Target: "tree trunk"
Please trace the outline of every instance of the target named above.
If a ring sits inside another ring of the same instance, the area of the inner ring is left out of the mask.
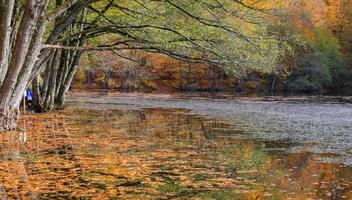
[[[65,29],[65,27],[69,26],[86,5],[90,2],[89,0],[73,1],[72,5],[65,7],[60,7],[52,12],[54,15],[45,13],[50,0],[26,0],[22,1],[8,0],[0,0],[0,31],[1,35],[0,40],[0,131],[15,129],[17,120],[19,115],[19,106],[24,93],[32,79],[37,76],[43,63],[47,62],[47,53],[50,55],[51,50],[42,50],[42,39],[49,20],[52,20],[58,17],[62,19],[59,24],[55,25],[48,39],[50,45],[57,41],[59,36]],[[18,9],[24,3],[24,11],[19,14]],[[35,90],[39,94],[39,86]],[[52,76],[56,75],[54,70]],[[37,99],[39,103],[41,99]],[[37,81],[36,84],[39,85]]]
[[[40,95],[36,98],[35,109],[36,112],[43,112],[52,111],[56,109],[61,109],[64,107],[65,97],[68,90],[70,86],[74,76],[77,70],[77,66],[79,62],[81,55],[82,51],[76,51],[56,50],[53,52],[51,52],[52,56],[47,56],[46,60],[40,58],[36,65],[38,65],[41,63],[47,63],[44,73],[44,79],[42,87],[38,86],[35,87],[37,91],[39,87],[43,89],[40,92],[34,92]],[[80,37],[72,41],[65,41],[63,45],[75,46],[79,46],[83,45],[84,37]],[[63,31],[62,22],[63,19],[72,20],[72,15],[67,18],[63,17],[55,22],[55,27],[61,27],[60,30]],[[78,29],[82,32],[85,25],[84,23],[80,24],[71,26],[69,30],[71,34],[73,29]],[[53,43],[56,41],[52,38],[59,38],[55,34],[58,29],[59,28],[55,28],[55,30],[49,38],[47,43]],[[86,12],[82,12],[81,21],[84,22],[86,16]],[[40,73],[35,70],[32,71],[32,75],[38,73],[37,77]],[[49,52],[45,51],[41,52],[46,54]],[[39,84],[39,82],[35,80],[35,84]]]
[[[43,112],[42,107],[42,101],[40,93],[40,87],[39,76],[37,76],[32,82],[33,99],[33,108],[36,113],[39,113]]]
[[[225,73],[224,69],[221,68],[220,82],[219,83],[218,89],[221,93],[222,92],[224,91],[223,87],[224,83],[224,79]]]
[[[17,124],[16,123],[18,119],[19,114],[19,110],[18,108],[10,107],[11,108],[7,108],[1,112],[0,113],[0,131],[3,131],[14,130],[17,128]]]
[[[0,0],[0,32],[2,35],[0,38],[0,86],[1,86],[4,80],[8,67],[8,59],[10,50],[11,38],[12,27],[11,26],[11,21],[14,9],[15,1],[16,0]]]
[[[192,82],[193,84],[192,75],[192,68],[191,64],[188,64],[188,68],[187,81],[187,88],[188,92],[192,92],[191,93],[193,92]]]
[[[270,84],[269,91],[272,95],[273,94],[276,92],[276,76],[274,75],[272,75],[272,78]]]
[[[110,74],[110,69],[108,66],[107,69],[104,69],[104,90],[108,91],[109,90]],[[125,82],[127,85],[128,88],[128,73],[126,78],[126,74],[125,73]]]
[[[61,50],[57,50],[54,54],[52,59],[48,64],[45,71],[45,81],[43,85],[43,90],[41,94],[42,104],[38,105],[42,107],[40,110],[43,112],[48,111],[53,111],[55,108],[55,100],[54,100],[56,96],[56,85],[57,79],[58,69],[60,62],[61,54]]]
[[[56,109],[63,109],[64,105],[65,99],[66,94],[69,89],[75,74],[77,70],[78,64],[81,56],[81,52],[67,52],[59,50],[54,54],[52,59],[49,60],[46,66],[44,73],[44,78],[42,87],[40,86],[39,79],[40,74],[32,81],[35,112],[43,112],[52,111]],[[40,87],[42,89],[39,91]]]
[[[182,93],[184,89],[183,79],[184,75],[183,65],[181,64],[179,64],[179,75],[180,73],[179,78],[180,81],[179,88],[180,93]]]
[[[45,8],[47,4],[47,1],[40,2],[34,1],[26,1],[25,10],[17,31],[16,41],[14,43],[14,47],[10,49],[11,51],[11,60],[7,57],[5,61],[9,63],[7,71],[0,89],[0,130],[10,130],[15,128],[19,112],[18,111],[19,105],[25,90],[25,84],[27,81],[29,76],[25,73],[31,70],[32,65],[31,65],[38,55],[38,51],[37,38],[41,38],[42,33],[35,28],[38,24],[41,13]],[[3,21],[4,16],[0,16],[1,17],[0,21]],[[8,4],[9,6],[9,2],[4,2]]]
[[[240,78],[239,80],[238,78],[237,83],[235,86],[235,93],[240,93],[242,91],[241,82],[242,82]]]
[[[212,96],[215,95],[216,89],[216,81],[217,79],[216,74],[217,76],[216,72],[216,68],[215,65],[210,65],[210,80],[211,78],[210,92]]]
[[[59,87],[58,90],[57,94],[55,98],[55,105],[56,109],[63,109],[64,107],[66,96],[67,93],[70,87],[77,70],[78,66],[81,57],[82,51],[81,53],[80,51],[76,53],[75,56],[72,61],[68,72],[66,76],[65,75],[65,79]]]

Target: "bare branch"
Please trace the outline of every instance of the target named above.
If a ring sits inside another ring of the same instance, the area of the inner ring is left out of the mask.
[[[56,9],[52,12],[46,15],[45,18],[47,21],[51,21],[63,14],[66,10],[73,6],[73,5],[79,1],[80,0],[70,0],[68,1],[67,1],[62,5]]]

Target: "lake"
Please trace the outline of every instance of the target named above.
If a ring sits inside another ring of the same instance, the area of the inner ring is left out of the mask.
[[[22,117],[20,125],[23,131],[0,134],[0,199],[177,199],[352,199],[352,105],[347,103],[307,101],[267,101],[249,98],[235,98],[215,99],[200,97],[186,97],[163,95],[88,94],[71,96],[67,110],[51,113],[26,115]]]

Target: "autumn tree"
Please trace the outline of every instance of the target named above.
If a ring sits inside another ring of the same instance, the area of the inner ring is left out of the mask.
[[[13,0],[2,0],[0,6],[1,33],[5,33],[0,42],[0,72],[6,72],[1,74],[0,105],[0,126],[2,130],[8,130],[16,127],[16,120],[19,114],[18,108],[23,94],[29,83],[33,81],[33,87],[38,105],[42,105],[44,111],[52,109],[63,106],[66,93],[70,86],[81,56],[85,51],[126,50],[142,50],[147,52],[164,54],[177,59],[220,66],[229,74],[234,76],[253,71],[267,71],[276,66],[282,55],[281,49],[287,45],[285,40],[274,37],[269,25],[274,15],[266,6],[265,1],[253,1],[207,0],[202,1],[194,0],[163,0],[159,1],[137,0],[126,1],[110,0],[60,0],[52,1],[26,0],[22,2]],[[40,73],[42,77],[42,81],[37,77]]]
[[[53,2],[48,0],[27,0],[23,1],[9,0],[2,0],[0,3],[0,31],[2,34],[0,41],[0,111],[0,130],[10,130],[16,128],[16,121],[19,115],[19,104],[26,88],[29,83],[31,75],[40,70],[42,63],[47,61],[50,51],[43,46],[45,38],[47,44],[54,44],[58,41],[59,36],[89,2],[84,0],[60,1]],[[52,26],[53,21],[57,21],[56,26]],[[45,37],[47,32],[50,33]],[[57,6],[52,6],[56,3]]]
[[[71,42],[85,37],[86,43],[78,48],[63,41],[60,45],[50,46],[66,52],[112,50],[116,51],[129,50],[142,50],[147,52],[163,54],[189,62],[203,63],[212,66],[221,66],[229,75],[238,76],[250,71],[266,71],[276,65],[281,53],[280,49],[287,45],[284,39],[280,41],[270,33],[269,26],[272,13],[266,9],[265,4],[247,3],[240,1],[231,1],[227,0],[217,1],[183,1],[165,0],[163,1],[98,1],[87,6],[88,13],[84,23],[86,27],[80,31],[69,33],[67,37]],[[70,85],[70,81],[64,84],[65,89],[60,97],[56,96],[57,107],[62,107],[64,100],[64,96]],[[76,64],[71,66],[70,71],[76,71]],[[47,68],[53,68],[49,64]],[[83,23],[78,21],[75,23]]]

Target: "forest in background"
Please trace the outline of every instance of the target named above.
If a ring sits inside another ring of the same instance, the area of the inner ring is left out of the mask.
[[[285,11],[285,16],[276,24],[270,26],[283,37],[292,35],[298,38],[290,41],[293,48],[294,53],[287,53],[281,58],[281,62],[275,67],[269,71],[252,70],[242,73],[232,74],[220,66],[187,62],[159,54],[154,54],[136,50],[130,50],[122,51],[118,54],[114,52],[90,52],[83,55],[79,68],[72,87],[82,89],[112,89],[124,91],[153,92],[167,93],[172,92],[222,92],[231,93],[236,92],[264,94],[287,93],[302,94],[302,93],[325,94],[352,95],[352,60],[351,56],[352,48],[352,0],[329,0],[297,1],[287,0],[281,2]],[[277,7],[279,3],[271,0],[271,7]]]

